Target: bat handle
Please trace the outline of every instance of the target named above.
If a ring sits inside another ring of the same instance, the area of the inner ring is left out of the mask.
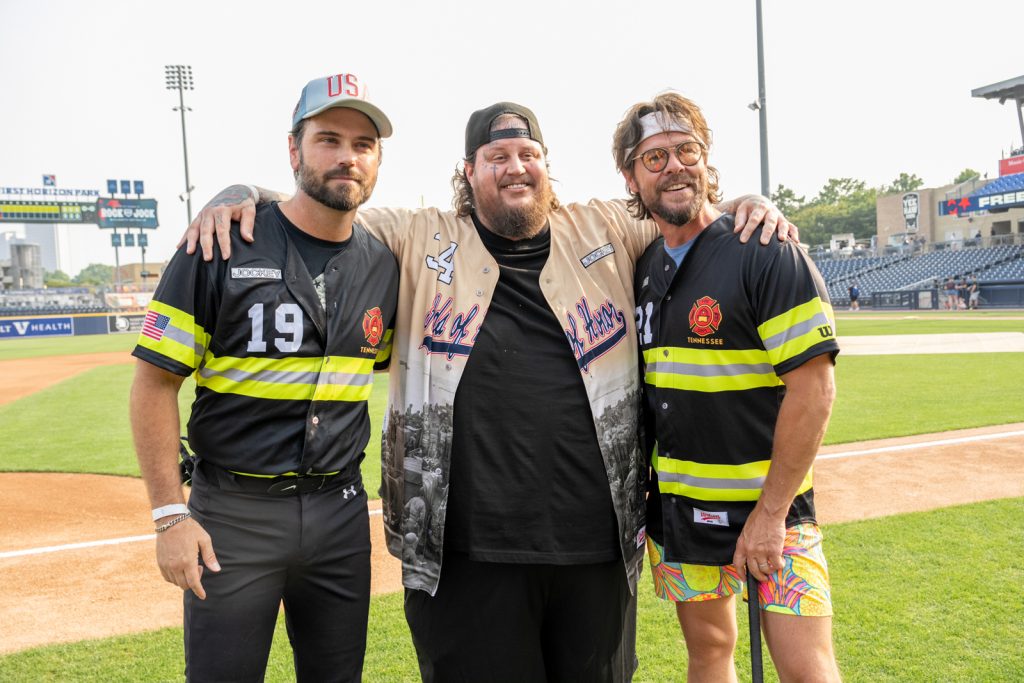
[[[751,664],[753,683],[763,683],[763,676],[762,645],[760,622],[759,592],[760,582],[747,571],[748,608]]]

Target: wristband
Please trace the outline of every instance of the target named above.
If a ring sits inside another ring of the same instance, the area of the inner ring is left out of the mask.
[[[166,516],[184,514],[188,512],[187,505],[180,503],[171,504],[156,508],[152,510],[152,519],[155,521]]]
[[[246,185],[250,193],[251,198],[253,199],[254,203],[259,204],[260,194],[258,190],[254,185]]]

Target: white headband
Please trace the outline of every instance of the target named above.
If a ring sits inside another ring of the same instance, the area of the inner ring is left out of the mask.
[[[679,120],[664,115],[658,111],[652,111],[639,119],[642,129],[642,134],[637,144],[627,149],[624,157],[627,162],[631,158],[633,152],[639,144],[648,138],[661,133],[672,132],[688,133],[697,137],[692,127],[686,119]]]

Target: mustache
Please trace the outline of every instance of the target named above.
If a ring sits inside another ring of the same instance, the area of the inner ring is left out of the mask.
[[[685,184],[695,189],[699,189],[699,180],[684,173],[677,173],[663,179],[657,186],[659,190],[664,190],[669,187],[676,184]]]
[[[350,169],[336,169],[327,172],[323,175],[323,179],[326,180],[342,178],[352,179],[357,181],[361,181],[364,179],[361,174]]]

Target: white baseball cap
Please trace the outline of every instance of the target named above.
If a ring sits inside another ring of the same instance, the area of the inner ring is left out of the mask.
[[[341,73],[311,80],[303,89],[293,114],[292,128],[302,120],[317,115],[330,108],[341,107],[354,109],[366,115],[374,124],[381,138],[391,137],[392,126],[387,116],[377,107],[367,100],[367,87],[354,74]]]

